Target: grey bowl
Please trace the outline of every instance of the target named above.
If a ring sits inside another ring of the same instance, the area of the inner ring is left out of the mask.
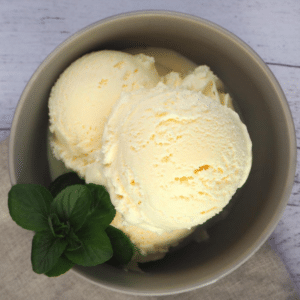
[[[228,217],[214,225],[209,231],[210,241],[202,244],[192,243],[180,250],[171,253],[160,262],[147,265],[143,274],[129,272],[106,265],[88,268],[76,266],[73,271],[92,282],[113,290],[135,295],[162,295],[179,293],[199,288],[214,282],[236,269],[254,254],[270,235],[281,217],[288,201],[293,183],[296,165],[296,143],[294,127],[290,111],[284,94],[273,74],[258,55],[248,46],[233,34],[210,22],[193,16],[173,12],[159,11],[143,11],[119,15],[98,22],[76,33],[55,49],[45,60],[36,71],[25,88],[16,110],[12,126],[9,147],[9,168],[12,184],[21,183],[36,183],[48,185],[50,181],[49,168],[47,159],[46,142],[48,119],[47,103],[50,90],[57,78],[69,64],[84,54],[95,50],[108,49],[120,50],[131,47],[153,46],[173,49],[198,64],[207,64],[223,80],[238,106],[253,143],[253,166],[246,184],[241,188]]]

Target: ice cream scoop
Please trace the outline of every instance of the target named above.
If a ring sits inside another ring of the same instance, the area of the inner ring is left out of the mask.
[[[142,87],[150,88],[155,86],[159,82],[159,77],[154,66],[154,59],[143,54],[133,55],[118,51],[104,50],[87,54],[72,63],[61,75],[51,90],[51,94],[49,100],[49,108],[51,139],[52,150],[56,158],[62,160],[67,167],[77,172],[81,176],[93,180],[89,175],[96,176],[98,180],[100,175],[95,159],[102,146],[101,139],[105,121],[110,112],[113,105],[119,98],[122,91],[131,91],[136,90]],[[89,172],[92,168],[93,172]]]
[[[159,83],[156,87],[149,89],[142,89],[129,93],[123,93],[113,109],[104,128],[102,154],[103,172],[112,202],[124,218],[124,222],[159,233],[180,229],[189,229],[204,222],[220,212],[228,203],[237,189],[243,185],[247,178],[251,167],[252,157],[251,152],[252,144],[245,125],[241,121],[236,112],[212,98],[206,96],[200,92],[189,90],[180,86],[175,88]]]

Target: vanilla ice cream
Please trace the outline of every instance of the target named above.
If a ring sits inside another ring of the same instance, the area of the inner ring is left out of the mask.
[[[61,159],[67,167],[77,172],[82,177],[88,178],[92,181],[89,174],[96,176],[98,181],[100,174],[95,158],[101,147],[101,139],[105,121],[110,112],[113,105],[119,98],[122,91],[131,91],[136,90],[142,87],[149,88],[153,87],[159,82],[159,77],[154,65],[154,59],[148,56],[142,54],[134,55],[117,51],[107,50],[90,53],[83,56],[70,65],[61,75],[52,89],[49,101],[49,108],[51,139],[51,143],[54,154],[57,159]]]
[[[111,200],[117,211],[116,217],[111,224],[125,233],[138,248],[140,253],[135,253],[134,261],[147,261],[162,258],[171,246],[175,246],[193,236],[199,240],[207,238],[205,229],[196,227],[223,210],[237,189],[243,185],[248,176],[252,161],[251,149],[252,145],[246,128],[234,110],[231,97],[225,91],[223,83],[207,66],[197,66],[173,51],[152,48],[144,51],[153,54],[158,60],[143,54],[133,55],[115,51],[101,51],[86,55],[74,62],[60,77],[51,91],[49,102],[50,128],[50,140],[52,151],[56,159],[63,161],[66,166],[85,178],[86,182],[105,185],[110,194]],[[171,69],[172,61],[177,68]]]
[[[154,232],[161,233],[179,229],[188,229],[204,222],[221,211],[227,204],[237,189],[243,185],[247,178],[251,167],[251,141],[245,125],[241,121],[237,113],[213,99],[201,93],[181,88],[171,88],[160,82],[154,89],[143,89],[130,93],[124,93],[114,107],[104,128],[102,152],[103,172],[112,201],[117,211],[121,213],[126,222]]]
[[[165,84],[171,87],[177,87],[179,86],[184,89],[200,92],[205,95],[222,104],[234,109],[230,95],[224,91],[224,85],[220,79],[211,71],[209,67],[204,65],[205,66],[198,66],[189,74],[186,77],[182,78],[178,72],[171,72],[164,76],[162,80]]]
[[[196,228],[188,229],[184,229],[174,230],[170,232],[165,232],[161,234],[148,230],[146,230],[138,226],[128,224],[124,223],[124,219],[121,213],[117,212],[115,217],[111,225],[123,231],[130,239],[134,245],[138,248],[140,253],[136,252],[133,260],[140,262],[143,262],[160,259],[168,252],[170,246],[175,247],[187,237],[194,233]],[[202,235],[201,234],[198,229],[198,235]]]

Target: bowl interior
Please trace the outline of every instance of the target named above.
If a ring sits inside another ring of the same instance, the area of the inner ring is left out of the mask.
[[[210,22],[182,14],[163,12],[144,12],[118,16],[101,21],[79,32],[62,44],[46,59],[33,76],[24,91],[16,111],[11,133],[10,148],[10,171],[12,183],[37,183],[46,185],[50,183],[49,167],[47,159],[46,142],[48,123],[48,99],[51,88],[58,77],[69,64],[84,54],[95,50],[108,49],[120,50],[132,47],[162,47],[175,50],[198,64],[207,64],[224,83],[239,108],[253,143],[253,164],[249,178],[237,195],[228,217],[209,229],[210,240],[205,243],[192,243],[177,252],[170,253],[161,261],[145,264],[143,274],[129,272],[106,265],[89,268],[75,266],[74,270],[79,274],[101,285],[127,293],[160,295],[186,291],[212,282],[232,271],[253,254],[271,233],[281,216],[289,197],[295,172],[295,136],[293,124],[288,106],[280,87],[270,71],[253,51],[233,35]]]

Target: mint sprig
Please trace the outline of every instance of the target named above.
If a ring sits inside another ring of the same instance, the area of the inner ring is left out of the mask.
[[[95,266],[103,263],[109,260],[113,255],[113,251],[110,240],[104,230],[93,222],[86,222],[82,228],[76,233],[83,246],[73,251],[66,251],[65,253],[66,257],[75,263],[84,266]]]
[[[58,276],[67,272],[76,264],[87,266],[94,266],[107,262],[119,265],[128,263],[131,259],[134,247],[129,238],[121,231],[110,225],[115,216],[116,211],[110,200],[109,194],[103,186],[92,184],[86,184],[75,172],[70,172],[59,177],[51,183],[48,189],[40,185],[32,184],[17,184],[12,187],[8,195],[8,206],[11,217],[17,224],[25,229],[35,231],[32,243],[31,259],[33,271],[39,274],[44,274],[50,277]]]
[[[87,213],[89,212],[92,200],[92,196],[88,188],[84,185],[79,185],[75,185],[69,186],[62,190],[54,199],[51,204],[50,211],[58,216],[58,219],[65,224],[69,224],[73,229],[75,233],[81,228],[84,223],[86,219]]]

